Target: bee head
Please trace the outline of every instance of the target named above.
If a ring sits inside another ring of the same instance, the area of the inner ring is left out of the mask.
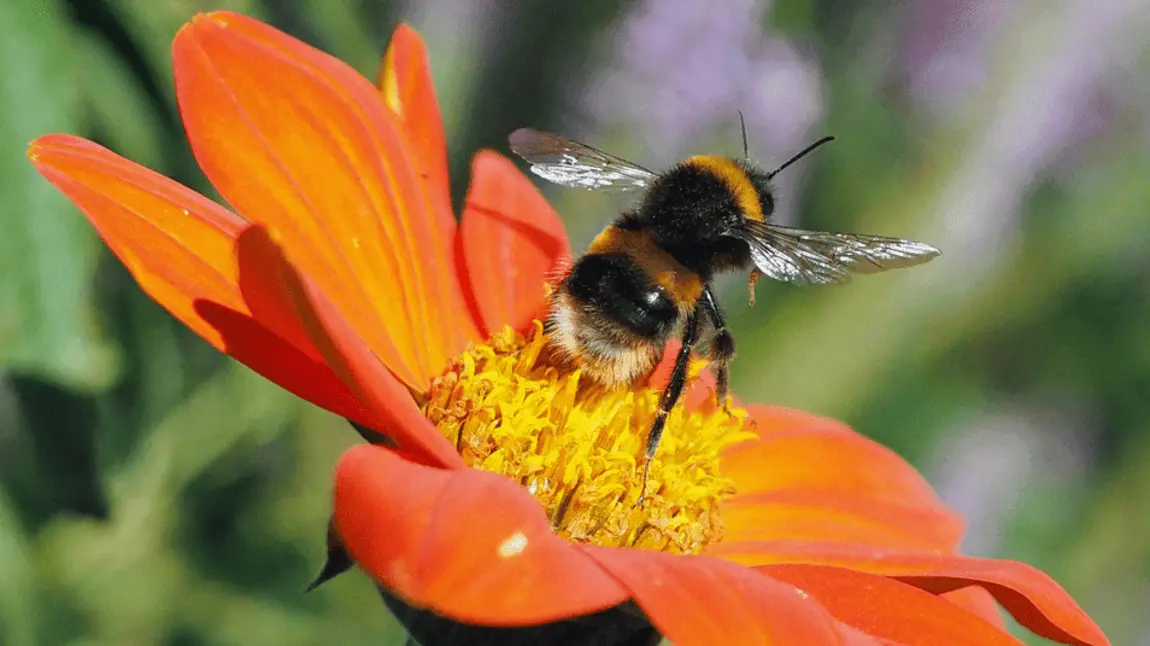
[[[771,183],[772,174],[771,174],[752,167],[746,169],[748,178],[754,188],[760,207],[763,220],[769,219],[774,210],[774,201]]]

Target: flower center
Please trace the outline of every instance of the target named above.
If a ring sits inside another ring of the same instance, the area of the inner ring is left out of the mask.
[[[642,491],[645,443],[659,404],[660,391],[644,384],[609,390],[580,377],[580,370],[551,361],[539,321],[526,337],[506,328],[484,344],[474,345],[450,362],[447,372],[433,381],[421,407],[425,415],[454,443],[467,465],[518,480],[542,504],[556,533],[574,542],[608,546],[630,546],[679,553],[698,553],[723,533],[718,503],[734,493],[733,482],[720,474],[720,456],[725,447],[754,436],[745,428],[750,416],[742,409],[725,410],[708,404],[688,413],[680,403],[671,413],[650,470],[644,502],[637,504]]]

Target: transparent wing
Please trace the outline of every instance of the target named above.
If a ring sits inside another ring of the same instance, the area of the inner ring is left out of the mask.
[[[510,149],[531,164],[530,170],[535,174],[557,184],[588,189],[611,188],[617,190],[629,190],[647,187],[655,177],[654,173],[635,164],[556,134],[521,127],[509,136]]]
[[[813,250],[849,268],[851,272],[864,274],[915,266],[926,262],[940,255],[940,251],[933,246],[920,242],[898,238],[847,233],[836,233],[804,230],[774,225],[768,225],[776,239],[785,238],[801,242]]]
[[[939,250],[925,243],[889,237],[802,230],[759,222],[750,221],[735,235],[749,244],[753,261],[761,272],[777,280],[807,285],[823,285],[849,282],[853,273],[866,274],[913,266],[926,262],[940,254]]]
[[[763,274],[776,280],[803,285],[825,285],[849,282],[851,277],[848,268],[824,256],[800,241],[785,236],[777,237],[757,234],[746,231],[737,231],[733,235],[747,242],[749,246],[753,263]]]

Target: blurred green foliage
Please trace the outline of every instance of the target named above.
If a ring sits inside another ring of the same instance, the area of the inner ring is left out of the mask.
[[[448,131],[456,200],[465,193],[470,154],[479,147],[503,149],[505,134],[525,123],[558,130],[577,122],[581,137],[643,162],[643,123],[596,121],[572,105],[573,93],[615,57],[611,40],[632,2],[510,3],[501,11],[460,12],[452,3],[291,0],[0,0],[0,362],[0,644],[400,644],[403,638],[363,576],[345,576],[306,596],[301,591],[321,564],[333,463],[356,438],[346,423],[297,400],[210,349],[144,296],[74,208],[36,175],[23,156],[27,142],[50,131],[81,134],[212,196],[187,150],[174,101],[169,46],[176,29],[198,11],[232,9],[265,19],[373,75],[394,23],[406,18],[427,35]],[[1015,104],[1060,98],[1026,95],[1079,27],[1041,2],[1021,3],[1021,15],[998,29],[988,77],[941,118],[931,118],[891,84],[892,33],[908,18],[892,4],[794,0],[762,12],[762,31],[798,41],[819,64],[827,108],[818,130],[838,134],[839,142],[813,159],[787,199],[801,203],[806,226],[912,236],[943,244],[946,256],[924,268],[826,291],[760,284],[757,309],[741,307],[745,286],[731,284],[726,296],[740,346],[734,384],[744,399],[799,406],[840,418],[891,446],[919,466],[960,509],[971,510],[979,553],[1029,561],[1058,579],[1120,645],[1150,638],[1144,609],[1150,598],[1150,272],[1150,96],[1144,37],[1124,44],[1135,65],[1117,67],[1125,93],[1107,96],[1104,121],[1015,184],[1018,197],[983,220],[950,216],[999,189],[1000,176],[982,171],[987,152],[1012,135],[999,127]],[[579,246],[622,204],[605,197],[549,191]],[[1007,456],[1018,439],[1023,455],[997,487],[978,496],[964,495],[996,452]],[[1150,16],[1141,11],[1129,32],[1145,34]],[[730,149],[729,130],[709,141]]]

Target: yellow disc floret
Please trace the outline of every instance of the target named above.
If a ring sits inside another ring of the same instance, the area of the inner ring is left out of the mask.
[[[680,553],[698,553],[723,533],[718,502],[734,493],[732,482],[719,472],[720,454],[727,446],[754,436],[748,431],[746,410],[703,406],[687,413],[681,403],[672,413],[652,464],[644,502],[637,504],[641,493],[645,442],[657,409],[660,391],[645,385],[607,390],[580,377],[579,370],[550,362],[541,323],[525,336],[507,328],[482,345],[475,345],[451,361],[446,373],[434,380],[421,408],[454,445],[468,465],[518,480],[543,506],[556,532],[572,541],[605,546],[631,546]]]

